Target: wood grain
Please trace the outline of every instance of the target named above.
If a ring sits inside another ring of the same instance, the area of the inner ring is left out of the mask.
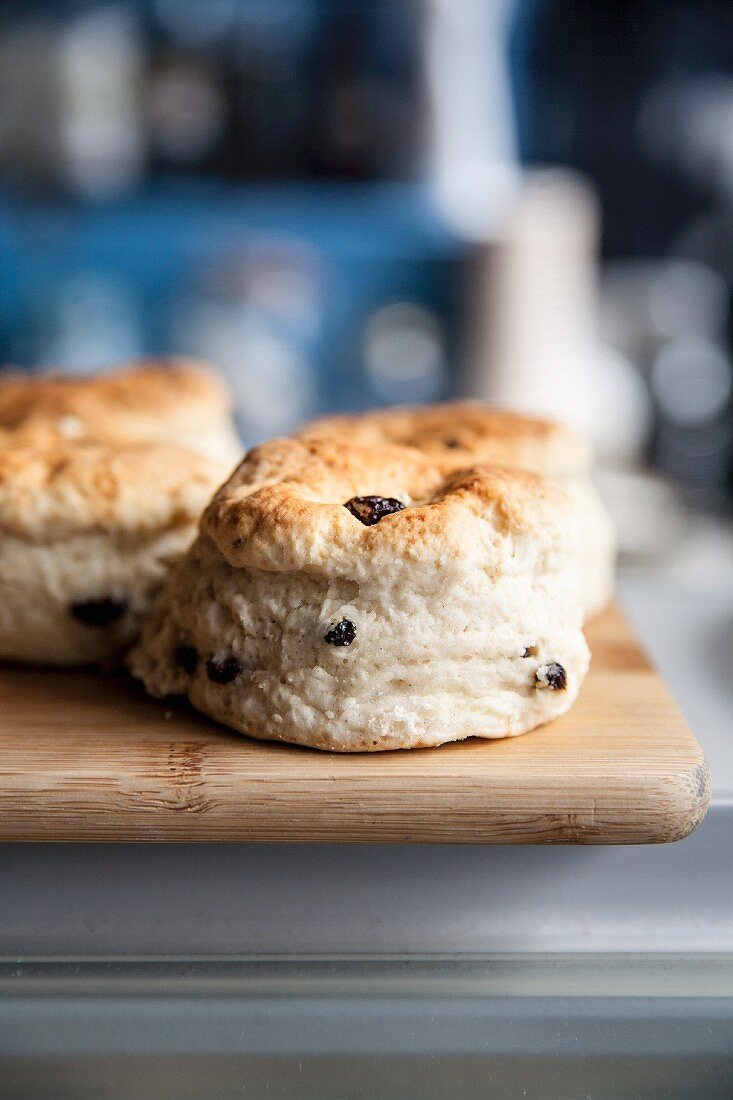
[[[647,843],[672,841],[688,835],[703,818],[710,800],[710,778],[705,758],[664,685],[643,654],[618,609],[612,608],[589,627],[593,667],[574,710],[562,719],[522,737],[496,742],[473,740],[436,749],[345,756],[248,740],[212,723],[182,704],[151,701],[127,676],[14,669],[0,669],[0,839],[32,841],[237,841],[519,843]]]

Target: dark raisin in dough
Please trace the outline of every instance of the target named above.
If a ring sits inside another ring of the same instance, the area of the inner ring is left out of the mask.
[[[365,525],[370,526],[376,524],[387,515],[404,510],[405,506],[402,502],[394,498],[389,498],[373,495],[374,496],[354,497],[345,503],[347,510]]]
[[[340,647],[351,645],[355,638],[356,634],[356,627],[354,623],[347,619],[343,619],[328,631],[325,636],[325,641],[335,646]]]
[[[72,616],[85,625],[97,627],[104,627],[118,620],[128,610],[128,602],[123,599],[102,598],[95,600],[78,601],[71,604],[69,610]]]
[[[556,662],[550,662],[539,669],[537,673],[538,682],[543,686],[555,691],[564,690],[567,686],[567,676],[566,671],[562,665]]]
[[[235,657],[228,657],[221,661],[208,660],[206,664],[207,674],[210,680],[217,684],[225,685],[230,683],[237,679],[243,671],[243,666]]]
[[[176,648],[175,655],[177,664],[189,675],[193,675],[197,668],[199,661],[199,655],[195,648],[189,645],[181,645]]]
[[[461,445],[459,441],[455,438],[449,438],[444,440],[444,444],[446,448],[451,449],[458,449]]]

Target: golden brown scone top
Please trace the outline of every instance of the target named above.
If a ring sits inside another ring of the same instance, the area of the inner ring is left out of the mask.
[[[54,437],[43,438],[41,432],[0,433],[0,535],[9,534],[44,543],[82,533],[106,532],[124,536],[144,537],[195,522],[222,478],[222,464],[174,445],[141,443],[116,446],[88,441],[72,442]]]
[[[225,383],[212,367],[194,360],[172,359],[168,360],[147,360],[100,375],[83,377],[48,374],[36,375],[12,371],[0,372],[0,430],[16,430],[45,424],[68,439],[89,438],[110,441],[145,440],[183,434],[228,419],[231,412],[231,399]]]
[[[383,569],[387,577],[403,561],[418,566],[448,565],[452,559],[475,557],[484,564],[498,553],[506,555],[513,539],[565,540],[568,526],[575,522],[571,499],[560,485],[530,472],[475,466],[456,471],[415,450],[398,446],[369,447],[337,439],[287,439],[275,439],[251,450],[229,480],[222,486],[204,513],[200,527],[232,566],[277,571],[303,570],[357,578]],[[369,524],[371,504],[353,498],[377,497],[404,505]],[[522,568],[519,553],[515,567]]]
[[[589,467],[591,457],[587,442],[571,429],[555,422],[490,407],[478,402],[460,401],[436,405],[390,408],[361,414],[326,417],[306,424],[297,434],[302,438],[343,438],[359,445],[397,444],[414,448],[456,470],[477,462],[535,471],[549,476],[562,477],[585,473]]]

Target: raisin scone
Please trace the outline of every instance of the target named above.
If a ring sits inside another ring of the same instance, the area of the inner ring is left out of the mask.
[[[173,565],[191,543],[201,511],[228,472],[227,465],[167,444],[132,444],[118,447],[81,441],[72,444],[37,429],[0,434],[0,660],[69,666],[114,661],[135,638],[142,618]]]
[[[185,694],[202,712],[247,735],[345,752],[432,746],[473,736],[499,738],[523,733],[565,712],[575,699],[588,667],[589,653],[583,636],[574,502],[560,485],[533,473],[478,467],[455,473],[414,450],[398,447],[358,447],[336,440],[281,439],[253,449],[203,513],[199,538],[179,564],[130,656],[130,667],[152,695]]]
[[[185,359],[143,361],[105,373],[81,377],[56,374],[31,374],[11,371],[0,374],[0,431],[53,429],[59,436],[73,441],[85,439],[114,444],[137,442],[166,442],[193,450],[233,467],[242,457],[242,449],[233,423],[231,397],[222,376],[207,364]]]
[[[331,416],[308,424],[297,434],[303,438],[344,438],[363,445],[397,444],[412,447],[456,469],[477,463],[487,463],[533,471],[560,480],[573,496],[581,515],[583,555],[583,598],[587,618],[600,612],[610,600],[614,587],[616,540],[613,524],[590,477],[592,457],[589,445],[579,434],[558,423],[489,407],[477,402],[463,401],[433,406],[392,408],[358,415]]]

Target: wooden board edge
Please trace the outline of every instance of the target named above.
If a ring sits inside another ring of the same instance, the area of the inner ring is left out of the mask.
[[[332,816],[310,808],[299,822],[283,819],[279,822],[230,818],[208,821],[200,814],[189,816],[173,810],[167,820],[147,818],[144,811],[131,812],[128,821],[117,820],[113,827],[88,813],[83,820],[71,822],[63,810],[45,819],[41,830],[37,814],[24,813],[16,806],[12,829],[0,823],[0,841],[18,843],[126,843],[327,844],[390,844],[415,845],[432,844],[530,846],[619,846],[675,843],[689,837],[704,819],[711,801],[711,783],[709,766],[702,753],[700,760],[671,780],[668,808],[660,810],[658,797],[650,797],[634,813],[621,813],[606,807],[599,812],[558,807],[539,813],[489,811],[484,818],[477,808],[462,821],[447,830],[444,817],[435,825],[427,819],[407,825],[394,819],[394,807],[366,807],[362,821],[345,823],[336,810]]]
[[[667,835],[660,836],[656,843],[671,843],[686,839],[697,829],[704,819],[712,803],[712,776],[708,761],[704,753],[700,749],[700,759],[678,777],[677,808],[669,814],[670,829]]]

